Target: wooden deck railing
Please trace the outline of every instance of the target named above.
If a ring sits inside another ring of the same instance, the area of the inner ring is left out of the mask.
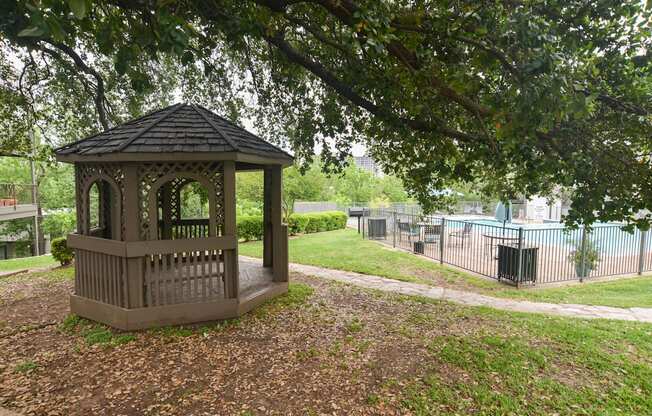
[[[68,245],[76,251],[76,265],[75,294],[101,302],[123,307],[143,306],[147,307],[183,303],[207,301],[225,297],[225,279],[224,254],[228,252],[235,252],[237,245],[236,236],[211,237],[188,239],[126,242],[72,234],[68,238]],[[127,262],[133,262],[133,258],[137,261],[138,267],[128,267]]]
[[[126,258],[105,253],[86,250],[77,247],[75,255],[76,262],[75,275],[75,293],[81,296],[101,302],[110,304],[122,307],[126,307],[127,291],[125,271],[126,269]]]
[[[169,231],[171,239],[179,239],[200,238],[209,237],[209,219],[184,219],[182,220],[174,221],[169,225],[170,229]],[[159,221],[159,235],[163,235],[163,227],[164,223],[163,221]]]

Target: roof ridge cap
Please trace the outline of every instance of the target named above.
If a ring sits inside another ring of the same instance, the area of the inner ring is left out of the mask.
[[[110,153],[120,152],[125,148],[131,144],[138,138],[148,131],[160,122],[174,113],[185,105],[185,103],[178,103],[169,111],[152,121],[149,125],[145,126],[124,142],[118,146],[114,149],[112,149]]]
[[[240,151],[239,147],[233,140],[230,136],[219,127],[211,120],[201,111],[200,112],[200,106],[192,103],[191,107],[203,118],[208,122],[211,127],[219,133],[236,152]],[[203,110],[209,111],[202,107],[201,108]]]

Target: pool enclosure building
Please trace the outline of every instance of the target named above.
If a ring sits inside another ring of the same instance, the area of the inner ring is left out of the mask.
[[[127,330],[172,324],[179,324],[236,317],[250,310],[269,298],[288,291],[287,226],[282,222],[281,205],[282,168],[292,163],[292,156],[199,105],[177,104],[144,116],[56,150],[57,160],[75,164],[77,219],[77,233],[68,235],[68,245],[75,250],[75,278],[74,293],[71,297],[71,311],[81,316]],[[264,250],[262,262],[239,260],[236,231],[236,171],[264,170],[263,239]],[[187,186],[198,188],[208,204],[208,214],[203,218],[185,218],[182,212],[182,189]],[[91,187],[98,199],[91,201]]]

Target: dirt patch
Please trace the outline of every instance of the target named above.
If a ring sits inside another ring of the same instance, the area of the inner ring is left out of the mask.
[[[2,287],[0,313],[6,323],[0,337],[0,406],[28,414],[49,415],[203,415],[207,414],[280,415],[383,415],[410,414],[402,405],[404,389],[430,374],[438,363],[428,343],[435,338],[474,336],[487,331],[506,333],[503,322],[468,314],[468,309],[445,303],[421,303],[397,296],[376,293],[340,284],[294,274],[291,281],[312,286],[314,293],[304,303],[285,307],[263,307],[228,325],[203,324],[181,330],[136,332],[132,341],[117,345],[89,345],[80,331],[63,331],[61,324],[67,314],[67,294],[71,291],[72,282],[35,281],[24,279]],[[459,370],[443,363],[437,371],[442,379],[461,377]]]
[[[69,313],[69,295],[73,289],[73,283],[69,280],[51,280],[46,273],[40,273],[16,275],[1,282],[0,289],[0,337],[22,328],[31,328],[59,322]]]

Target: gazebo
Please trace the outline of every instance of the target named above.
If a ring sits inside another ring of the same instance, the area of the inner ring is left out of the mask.
[[[75,283],[70,302],[74,314],[126,330],[230,318],[242,315],[266,300],[288,291],[287,226],[282,223],[281,199],[282,169],[293,162],[292,156],[231,122],[198,105],[176,104],[55,150],[58,161],[74,163],[76,183],[77,232],[68,236],[68,246],[75,251]],[[263,258],[261,263],[239,258],[236,228],[236,172],[242,170],[264,170]],[[201,189],[208,201],[208,218],[183,218],[181,210],[181,190],[190,184]],[[90,193],[93,186],[97,191],[97,203],[91,203]]]

